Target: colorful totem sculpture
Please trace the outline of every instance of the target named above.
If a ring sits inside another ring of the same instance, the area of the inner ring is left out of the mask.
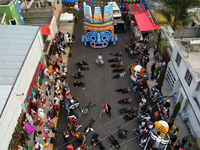
[[[144,148],[144,150],[146,150],[150,148],[151,147],[153,149],[162,150],[166,150],[168,145],[170,142],[170,138],[168,134],[169,130],[169,126],[167,122],[162,120],[154,122],[154,124],[155,128],[149,132],[149,134],[148,139]]]
[[[117,41],[117,35],[114,34],[113,12],[113,6],[112,4],[108,4],[108,5],[104,7],[104,19],[102,19],[101,10],[101,8],[99,7],[95,7],[94,12],[94,18],[92,18],[92,16],[91,7],[86,5],[85,1],[84,4],[84,16],[85,20],[84,25],[84,34],[86,34],[82,36],[82,43],[83,41],[86,46],[88,42],[92,48],[104,48],[108,46],[110,41],[111,42],[115,45],[115,41]]]

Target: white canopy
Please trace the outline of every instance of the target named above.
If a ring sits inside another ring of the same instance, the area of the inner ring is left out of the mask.
[[[62,15],[61,13],[60,20],[61,21],[73,21],[73,14],[71,13],[63,13]]]

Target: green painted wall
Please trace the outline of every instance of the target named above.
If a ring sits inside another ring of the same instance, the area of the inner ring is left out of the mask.
[[[16,10],[13,2],[11,2],[10,5],[0,5],[0,12],[1,14],[6,13],[6,16],[4,22],[8,25],[10,25],[9,20],[16,18],[17,24],[20,25],[20,23]]]

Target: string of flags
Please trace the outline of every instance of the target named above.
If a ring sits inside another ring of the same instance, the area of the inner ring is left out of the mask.
[[[133,7],[141,7],[142,4],[128,3],[119,3],[121,2],[117,3],[117,5],[120,7],[118,8]],[[90,2],[97,3],[95,4],[90,4],[92,3],[88,4],[86,5],[97,7],[95,6],[100,7],[101,6],[102,7],[108,4],[106,3],[108,2],[104,2],[89,0],[79,0],[82,1],[87,2],[85,1]],[[128,14],[132,14],[133,15],[134,14],[138,14],[142,12],[135,12],[125,11],[121,11],[121,13]],[[128,1],[139,1],[137,0],[125,0]],[[67,6],[65,7],[70,8],[74,8],[70,6],[71,7]],[[116,1],[123,1],[121,0],[113,0]],[[84,10],[84,8],[81,9]],[[100,11],[103,12],[103,10]]]

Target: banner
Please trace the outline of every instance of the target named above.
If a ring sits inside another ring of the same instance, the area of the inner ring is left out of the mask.
[[[110,4],[104,7],[104,22],[108,22],[112,20],[113,18],[113,9],[112,11],[113,6],[114,5]]]
[[[84,5],[84,17],[85,21],[89,23],[93,23],[92,20],[92,16],[91,7],[86,5],[85,3]]]
[[[101,12],[101,8],[99,7],[95,7],[94,16],[93,23],[103,23],[102,15]]]

